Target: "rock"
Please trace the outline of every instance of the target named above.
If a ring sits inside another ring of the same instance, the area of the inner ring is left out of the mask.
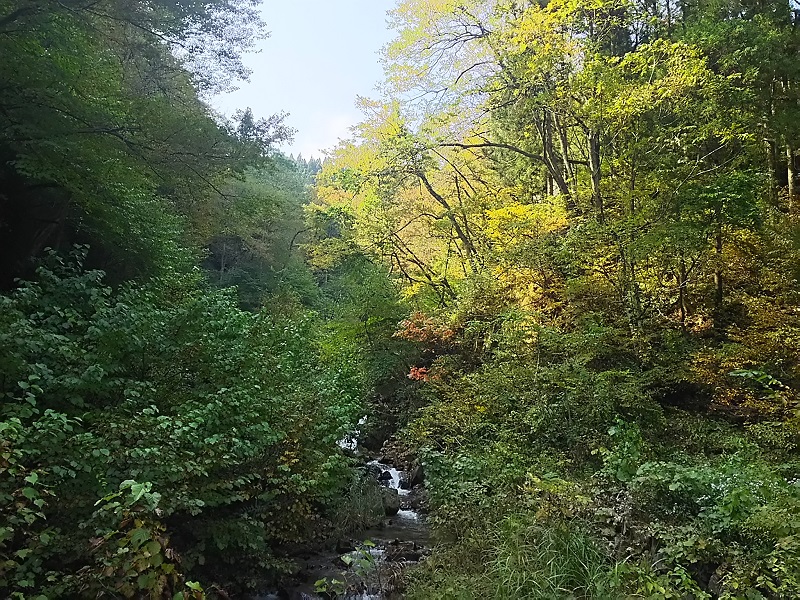
[[[721,579],[716,572],[711,575],[708,585],[708,591],[715,595],[719,595],[721,588]]]
[[[384,511],[387,516],[394,516],[400,511],[400,501],[398,492],[396,489],[388,488],[381,488],[381,497]]]
[[[383,454],[378,457],[377,461],[382,464],[389,465],[394,465],[394,459],[390,456]]]
[[[411,487],[408,474],[404,471],[400,471],[400,481],[399,488],[410,491]]]
[[[423,468],[421,464],[417,463],[412,469],[409,474],[408,479],[408,483],[410,488],[420,485],[424,482],[424,472]]]
[[[338,539],[336,545],[336,552],[342,554],[355,551],[356,547],[352,540],[342,539]]]
[[[384,411],[379,411],[362,426],[362,433],[359,441],[364,448],[373,453],[379,453],[397,425],[396,419]]]
[[[382,473],[382,469],[377,465],[373,463],[369,463],[364,466],[365,475],[372,478],[376,479],[380,479]]]
[[[404,497],[406,507],[420,513],[427,513],[428,499],[427,492],[424,487],[418,487],[410,494]]]
[[[391,471],[383,471],[378,478],[379,481],[391,481],[393,478],[390,472]]]
[[[401,542],[397,541],[391,543],[389,547],[386,548],[386,562],[416,562],[420,561],[422,548],[418,547],[415,542]]]

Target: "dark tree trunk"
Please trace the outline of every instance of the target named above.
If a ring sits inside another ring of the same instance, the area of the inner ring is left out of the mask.
[[[597,212],[600,221],[604,222],[604,208],[603,199],[600,187],[601,179],[600,141],[598,132],[591,131],[588,136],[589,154],[589,167],[591,176],[592,200],[594,207]]]
[[[722,269],[723,237],[722,233],[721,212],[719,205],[715,210],[716,221],[715,244],[714,286],[715,288],[714,300],[715,326],[721,317],[724,295]]]
[[[797,171],[795,149],[792,144],[787,143],[786,150],[787,172],[788,186],[787,184],[788,196],[788,209],[790,216],[795,210],[795,203],[797,191]]]

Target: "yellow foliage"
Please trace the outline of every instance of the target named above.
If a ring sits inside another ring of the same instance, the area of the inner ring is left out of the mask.
[[[557,198],[550,198],[543,202],[532,204],[511,203],[499,208],[486,211],[486,229],[487,237],[494,242],[500,251],[514,246],[523,238],[530,238],[553,232],[565,228],[568,224],[568,216],[564,202]]]

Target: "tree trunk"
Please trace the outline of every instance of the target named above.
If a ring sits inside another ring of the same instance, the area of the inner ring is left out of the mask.
[[[603,200],[600,188],[601,178],[600,149],[600,141],[598,132],[591,131],[588,136],[589,152],[589,167],[591,176],[592,196],[592,202],[597,212],[600,222],[604,222],[604,209]]]
[[[778,175],[777,146],[774,140],[765,140],[766,145],[769,173],[770,175],[770,201],[776,205],[778,204],[779,179]]]
[[[686,327],[686,321],[688,314],[688,308],[686,288],[688,283],[688,278],[685,258],[682,254],[680,261],[679,282],[679,297],[680,319],[681,329],[685,331]]]
[[[718,321],[721,316],[724,297],[722,270],[722,260],[723,244],[721,214],[721,207],[718,206],[715,210],[716,222],[715,245],[715,258],[714,277],[715,295],[714,297],[715,327],[718,323]]]
[[[534,121],[541,139],[543,152],[542,159],[548,171],[553,183],[557,186],[560,193],[569,199],[571,195],[569,186],[564,176],[564,173],[553,144],[552,125],[551,118],[548,112],[544,111],[540,121]]]
[[[227,252],[227,244],[224,240],[222,243],[222,250],[220,260],[220,264],[219,283],[221,286],[224,282],[224,278],[226,266]]]
[[[795,201],[797,190],[797,175],[795,151],[794,147],[791,144],[787,143],[786,149],[788,188],[788,211],[791,216],[795,209]]]
[[[471,240],[459,223],[452,209],[446,199],[434,189],[432,185],[424,173],[418,171],[417,175],[433,198],[446,210],[446,214],[452,225],[458,238],[463,244],[469,262],[473,272],[477,272],[476,257],[476,250]]]
[[[566,179],[570,184],[574,184],[575,176],[574,170],[569,158],[569,143],[567,135],[567,130],[556,117],[554,120],[554,125],[557,131],[560,144],[560,148],[564,173]]]

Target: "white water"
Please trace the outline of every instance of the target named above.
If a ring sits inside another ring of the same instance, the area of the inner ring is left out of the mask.
[[[418,548],[417,543],[421,540],[427,545],[427,533],[424,519],[414,509],[402,508],[397,514],[386,519],[380,529],[364,531],[363,535],[376,541],[377,546],[362,549],[370,554],[376,569],[392,569],[406,559],[391,558],[387,559],[387,548],[396,543],[408,544],[413,542],[414,551]],[[336,555],[332,556],[320,555],[313,563],[309,562],[315,575],[310,581],[317,577],[332,577],[342,579],[342,564],[332,568],[335,563],[330,559],[337,559]],[[392,478],[380,481],[383,486],[397,490],[399,497],[407,497],[411,491],[401,488],[401,472],[392,466],[374,460],[367,464],[380,469],[380,475],[387,471]],[[352,591],[344,596],[344,600],[384,600],[387,596],[383,593],[374,593],[379,586],[366,582],[369,591],[359,592]],[[341,448],[356,450],[358,430],[338,442]],[[296,597],[306,600],[320,600],[320,596],[313,592],[295,590]],[[346,553],[354,562],[363,557],[362,551],[357,550]],[[274,594],[253,597],[253,600],[277,600],[278,596]],[[318,567],[325,563],[329,564],[317,573]],[[308,590],[311,582],[300,585]],[[358,423],[363,426],[366,421],[366,416]]]
[[[380,468],[381,472],[388,471],[391,476],[391,480],[386,480],[389,488],[398,490],[398,496],[409,496],[410,490],[400,488],[401,480],[400,472],[392,466],[380,463],[376,460],[372,460],[368,465],[373,465]]]
[[[337,442],[337,445],[344,450],[356,451],[358,444],[358,438],[361,432],[360,428],[355,428],[354,431],[348,434],[343,438]],[[358,421],[358,425],[363,427],[367,422],[367,416],[365,415]]]

